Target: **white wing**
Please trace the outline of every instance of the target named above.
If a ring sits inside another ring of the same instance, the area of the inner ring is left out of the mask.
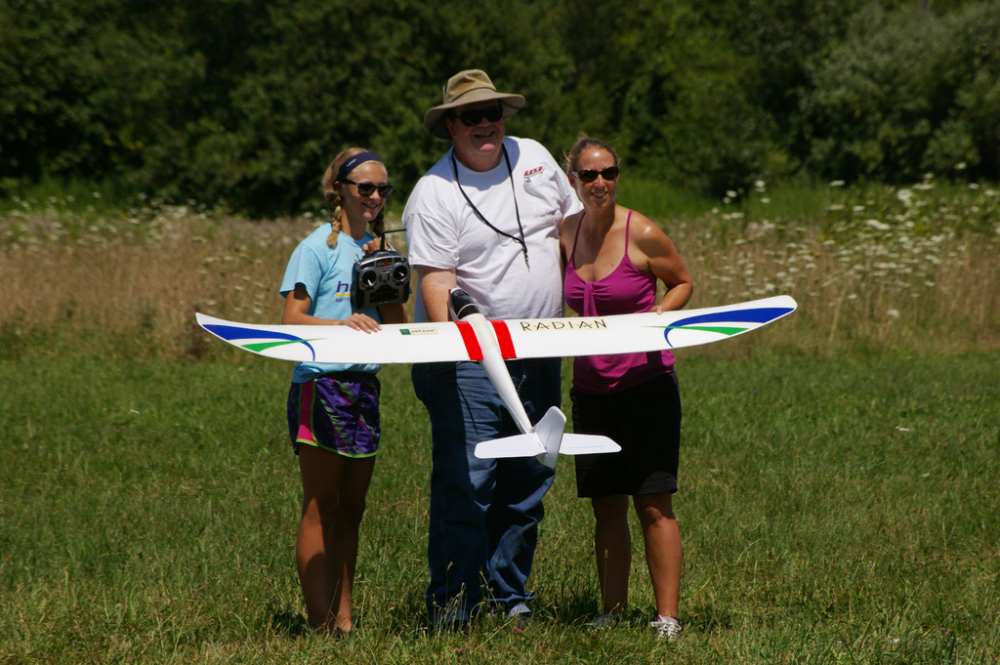
[[[529,358],[553,356],[579,356],[644,352],[685,347],[718,341],[753,330],[794,312],[797,303],[789,296],[779,296],[761,300],[723,307],[673,311],[657,314],[653,312],[613,316],[531,320],[512,320],[503,322],[509,334],[514,357]]]
[[[505,359],[614,354],[672,349],[714,342],[753,330],[790,314],[798,307],[791,297],[780,296],[729,306],[668,312],[661,315],[646,313],[599,317],[582,317],[547,319],[520,319],[490,322],[502,355]],[[471,325],[466,322],[403,324],[384,324],[381,331],[369,334],[343,326],[277,326],[236,323],[197,314],[198,323],[214,335],[233,345],[264,356],[285,360],[342,363],[404,363],[482,360],[482,350]]]
[[[383,325],[382,330],[370,334],[352,329],[346,326],[303,326],[247,324],[231,322],[198,313],[197,322],[209,332],[230,344],[261,355],[282,360],[342,363],[404,363],[457,361],[475,359],[470,356],[463,335],[463,328],[454,322],[401,325]]]

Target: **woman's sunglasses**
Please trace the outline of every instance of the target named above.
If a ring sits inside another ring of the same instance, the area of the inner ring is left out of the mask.
[[[619,166],[612,166],[599,171],[591,169],[571,172],[572,175],[584,183],[595,182],[599,174],[606,181],[617,179],[619,175]]]
[[[503,116],[503,105],[497,105],[479,109],[472,109],[461,112],[458,116],[462,123],[468,127],[474,127],[480,124],[484,118],[491,123],[499,122]]]
[[[358,183],[345,178],[339,181],[346,184],[355,185],[358,189],[358,194],[364,197],[369,197],[377,190],[379,194],[383,199],[388,197],[394,192],[394,185],[389,184],[381,185],[376,185],[370,182]]]

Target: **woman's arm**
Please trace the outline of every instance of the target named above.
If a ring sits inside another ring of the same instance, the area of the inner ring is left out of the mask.
[[[632,223],[639,227],[633,236],[636,248],[643,259],[636,265],[653,273],[666,287],[666,294],[653,310],[659,313],[680,309],[688,303],[693,292],[692,278],[672,242],[662,230],[642,215],[634,215]]]
[[[311,300],[303,283],[298,283],[293,291],[288,292],[282,317],[282,324],[287,325],[345,325],[353,329],[363,331],[367,333],[375,332],[381,329],[379,323],[372,318],[362,313],[353,313],[349,318],[342,320],[319,318],[308,314]]]

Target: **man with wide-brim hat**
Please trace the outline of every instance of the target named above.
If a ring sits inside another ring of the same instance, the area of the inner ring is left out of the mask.
[[[561,263],[558,248],[558,227],[562,219],[582,208],[564,173],[548,151],[536,141],[506,136],[504,121],[524,106],[523,96],[499,92],[482,70],[466,70],[448,79],[442,104],[426,111],[424,125],[432,135],[452,140],[452,148],[417,182],[403,213],[410,261],[419,276],[414,321],[447,321],[449,289],[459,287],[469,293],[483,314],[494,320],[562,317]],[[554,472],[533,457],[481,461],[473,455],[476,443],[520,433],[481,366],[474,362],[413,365],[414,390],[428,409],[432,431],[433,463],[428,552],[430,582],[426,595],[429,617],[435,625],[462,624],[484,609],[499,610],[512,619],[529,618],[532,595],[525,588],[534,556],[538,525],[544,513],[542,498],[552,483]],[[507,364],[532,424],[561,402],[560,359],[515,360]]]
[[[521,95],[498,92],[486,73],[481,70],[464,70],[450,79],[444,90],[444,103],[428,110],[424,117],[424,125],[431,134],[441,139],[450,139],[451,136],[444,122],[446,117],[451,117],[455,109],[482,102],[497,101],[503,106],[502,120],[512,116],[524,106],[525,100]]]

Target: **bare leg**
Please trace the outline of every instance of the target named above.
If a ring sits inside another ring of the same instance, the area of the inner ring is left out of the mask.
[[[299,447],[299,461],[304,493],[302,515],[296,545],[296,560],[310,627],[316,629],[325,628],[332,633],[338,629],[348,633],[353,627],[351,611],[352,590],[357,556],[359,529],[365,506],[365,497],[375,464],[375,457],[356,459],[343,456],[309,445]]]
[[[672,510],[671,494],[666,492],[652,494],[636,495],[633,500],[642,527],[647,564],[650,574],[659,615],[678,618],[679,592],[683,555],[678,523]]]
[[[604,612],[620,616],[625,612],[627,605],[628,583],[631,560],[631,542],[627,519],[628,499],[627,495],[612,495],[591,499],[596,522],[595,533],[595,546],[599,579],[603,600]]]

